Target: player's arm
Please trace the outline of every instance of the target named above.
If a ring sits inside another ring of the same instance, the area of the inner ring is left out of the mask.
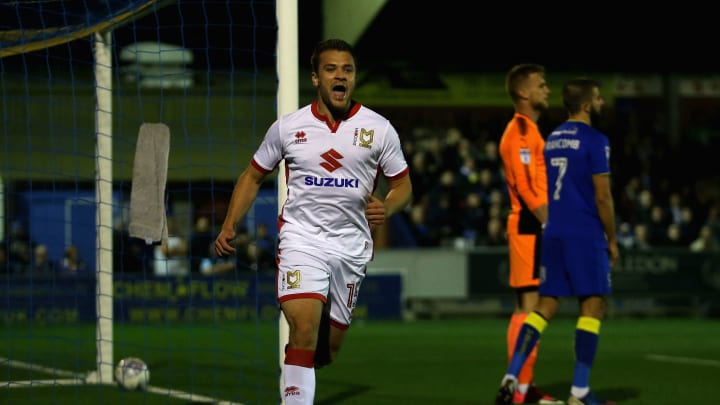
[[[531,211],[541,224],[545,224],[547,220],[548,214],[548,204],[544,204],[532,210]]]
[[[611,267],[615,265],[619,257],[619,251],[616,238],[615,215],[614,204],[611,191],[610,177],[609,173],[594,174],[592,178],[595,191],[595,201],[597,206],[598,212],[607,240]]]
[[[225,218],[220,232],[215,241],[215,247],[216,253],[220,256],[224,256],[235,252],[235,248],[232,244],[236,236],[235,230],[254,202],[261,186],[265,179],[268,173],[257,168],[251,164],[245,170],[238,178],[233,191]]]
[[[541,149],[532,147],[526,142],[519,141],[520,137],[511,138],[517,140],[511,143],[510,155],[507,161],[513,174],[515,188],[517,195],[534,215],[540,223],[544,224],[547,220],[548,212],[546,193],[537,187],[539,179],[532,178],[533,174],[538,175],[537,170],[533,171],[530,165],[537,165],[544,161]],[[523,161],[522,149],[527,150],[529,154],[525,158],[530,159],[527,161]],[[544,162],[541,168],[544,172]]]
[[[536,151],[538,168],[536,172],[538,177],[537,184],[542,184],[545,190],[539,194],[541,194],[539,201],[543,201],[537,207],[530,209],[543,226],[547,222],[548,214],[547,191],[547,175],[546,164],[544,154],[544,143],[537,145]]]
[[[385,197],[384,201],[379,200],[378,198],[371,195],[366,208],[366,216],[370,225],[374,227],[384,224],[385,219],[406,208],[411,201],[412,197],[412,185],[409,174],[401,177],[388,180],[389,190]]]

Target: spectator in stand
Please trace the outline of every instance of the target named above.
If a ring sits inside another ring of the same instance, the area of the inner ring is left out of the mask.
[[[180,234],[180,230],[174,217],[167,217],[168,237],[166,242],[156,246],[154,250],[154,276],[185,276],[190,274],[190,261],[188,255],[188,243],[186,238]]]
[[[190,237],[189,250],[188,254],[190,259],[191,272],[195,272],[200,271],[200,265],[203,259],[207,256],[208,246],[213,245],[215,237],[212,231],[210,218],[206,215],[201,215],[196,218],[195,225],[192,235]]]
[[[55,262],[54,262],[49,258],[48,249],[45,244],[37,244],[33,250],[33,255],[30,268],[30,272],[33,277],[38,276],[45,276],[54,275],[57,267]]]
[[[640,179],[637,175],[629,178],[622,189],[619,193],[617,211],[619,218],[633,226],[638,222],[638,201],[641,185]]]
[[[414,173],[418,173],[412,178],[413,186],[413,201],[418,202],[423,201],[435,183],[435,174],[428,165],[428,153],[423,150],[418,151],[410,157],[410,170]]]
[[[218,256],[215,247],[214,239],[209,245],[206,256],[202,258],[199,269],[201,274],[208,276],[212,275],[217,276],[222,276],[231,274],[238,272],[254,270],[251,260],[248,254],[250,250],[250,236],[245,226],[238,227],[237,235],[233,243],[236,249],[233,254],[224,256]]]
[[[454,172],[458,172],[462,163],[463,159],[460,153],[461,151],[461,142],[463,138],[462,133],[458,128],[452,127],[446,130],[444,140],[441,148],[443,167],[442,165],[442,170],[448,170]]]
[[[682,198],[680,193],[676,191],[672,191],[668,197],[668,204],[667,208],[668,218],[670,222],[679,224],[683,222],[682,214],[683,206]]]
[[[650,212],[650,221],[647,222],[649,234],[649,242],[654,246],[659,246],[664,245],[667,241],[667,228],[670,223],[666,220],[665,211],[661,205],[652,205]]]
[[[499,155],[497,142],[491,140],[487,140],[484,144],[477,163],[478,168],[483,169],[490,169],[494,176],[502,176],[502,163]]]
[[[709,225],[705,225],[700,228],[698,237],[689,245],[690,251],[699,253],[720,252],[720,243],[718,240],[717,235],[715,235],[713,228]]]
[[[426,156],[426,165],[428,168],[428,172],[433,173],[435,179],[442,172],[445,170],[445,165],[443,149],[443,144],[439,137],[432,137],[427,141]]]
[[[720,235],[720,202],[716,202],[718,203],[711,204],[708,209],[704,225],[710,226],[713,230],[713,235]]]
[[[255,272],[259,272],[274,273],[274,256],[264,249],[262,249],[258,243],[252,243],[247,246],[245,258],[248,268]]]
[[[480,194],[485,207],[492,204],[493,194],[499,192],[502,200],[504,200],[505,192],[505,185],[498,181],[496,175],[495,177],[491,168],[482,168],[478,174],[478,181],[477,186],[474,191]]]
[[[479,172],[477,168],[475,158],[468,156],[464,160],[458,172],[459,175],[460,185],[464,193],[470,193],[478,188],[479,176]]]
[[[472,246],[476,246],[478,242],[478,234],[481,234],[487,226],[487,214],[483,205],[481,198],[477,193],[472,192],[466,195],[465,201],[461,208],[463,220],[462,223],[462,232],[467,242]]]
[[[639,223],[635,225],[633,230],[634,236],[634,243],[632,246],[632,250],[643,251],[647,251],[652,249],[652,245],[649,239],[649,234],[648,225],[643,223]]]
[[[498,201],[499,200],[492,199],[489,205],[487,206],[488,220],[494,218],[502,218],[502,219],[506,218],[509,208],[504,204]],[[496,190],[495,194],[500,194],[500,192]]]
[[[130,237],[126,222],[121,218],[116,218],[114,222],[113,235],[113,271],[117,274],[142,273],[151,274],[153,267],[154,245],[145,243],[141,238]]]
[[[12,273],[25,273],[32,265],[32,261],[33,251],[36,246],[35,242],[31,241],[26,228],[20,221],[14,221],[11,226],[11,229],[8,240],[8,259],[10,268]]]
[[[637,195],[637,200],[635,204],[635,217],[637,222],[642,223],[650,224],[652,221],[652,213],[654,201],[654,196],[652,192],[648,189],[641,189]]]
[[[66,248],[61,264],[59,273],[62,275],[71,276],[75,276],[82,273],[86,270],[86,265],[84,261],[79,257],[79,253],[76,247],[71,245]]]
[[[463,219],[459,210],[462,193],[458,186],[457,176],[454,171],[447,170],[442,173],[438,182],[429,194],[429,199],[426,214],[427,225],[436,229],[444,244],[448,244],[454,239],[461,236],[461,223]]]
[[[264,223],[259,223],[256,229],[255,242],[258,246],[258,248],[262,250],[264,255],[268,255],[274,259],[276,247],[275,239],[270,235],[268,226]]]
[[[425,214],[426,210],[424,204],[413,204],[410,209],[409,220],[413,235],[417,246],[420,247],[436,247],[441,245],[441,239],[435,227],[430,226],[426,220]]]
[[[458,129],[458,133],[460,134],[460,138],[457,144],[457,153],[459,157],[461,162],[468,158],[472,159],[476,162],[480,159],[481,153],[479,149],[468,138],[464,137]]]
[[[619,247],[623,248],[628,250],[633,248],[636,242],[634,233],[630,223],[626,222],[622,222],[618,227],[617,234],[618,243]]]
[[[685,243],[680,225],[676,223],[670,223],[666,229],[665,240],[661,246],[672,247],[686,247],[688,243]]]
[[[507,194],[503,191],[499,189],[492,189],[489,194],[488,198],[486,202],[487,206],[491,207],[496,206],[498,207],[500,213],[506,213],[510,209],[507,203],[508,203],[507,198]]]
[[[691,243],[699,236],[701,225],[696,220],[695,215],[695,211],[689,206],[682,206],[680,214],[680,222],[679,224],[682,235],[682,242],[685,246]]]
[[[264,223],[259,223],[256,228],[256,232],[253,240],[252,236],[245,250],[245,260],[252,271],[275,271],[276,265],[276,246],[275,239],[270,236],[268,226]]]
[[[507,242],[507,239],[504,226],[504,220],[499,217],[494,217],[487,220],[486,230],[479,238],[478,246],[506,246]]]

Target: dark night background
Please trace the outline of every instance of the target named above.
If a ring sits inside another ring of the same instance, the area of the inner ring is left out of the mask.
[[[568,9],[546,3],[532,3],[528,5],[497,3],[492,4],[453,0],[430,2],[390,0],[358,41],[355,47],[363,69],[388,65],[430,71],[447,70],[499,72],[520,61],[534,61],[556,71],[667,73],[712,73],[720,70],[720,59],[714,55],[716,30],[711,13],[678,4],[671,7],[637,11],[610,5],[592,8],[590,4]],[[275,64],[276,14],[274,1],[196,1],[173,2],[150,14],[114,29],[114,43],[119,48],[137,41],[162,41],[194,49],[196,68],[272,68]],[[127,5],[127,1],[76,1],[54,2],[0,2],[0,30],[7,30],[21,26],[29,30],[41,26],[64,26],[84,23],[89,17],[98,18]],[[298,2],[299,46],[300,67],[306,67],[313,44],[322,38],[321,0],[302,0]],[[35,53],[64,61],[71,53],[75,59],[91,56],[87,41],[76,41]],[[18,57],[7,57],[2,64],[11,66]]]

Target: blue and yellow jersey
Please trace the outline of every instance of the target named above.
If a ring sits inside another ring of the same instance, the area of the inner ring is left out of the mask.
[[[544,154],[547,170],[548,194],[548,219],[544,232],[544,237],[557,237],[583,235],[596,235],[604,238],[604,230],[598,214],[592,175],[610,173],[609,161],[610,153],[609,140],[604,134],[584,123],[575,121],[568,121],[559,126],[550,134],[545,143]]]

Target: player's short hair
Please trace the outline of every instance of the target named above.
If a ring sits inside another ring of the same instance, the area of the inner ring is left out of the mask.
[[[518,90],[531,74],[536,73],[543,75],[545,74],[545,67],[541,65],[533,63],[524,63],[515,65],[509,70],[506,76],[505,87],[506,91],[513,101],[514,102],[520,99],[518,92]]]
[[[580,112],[583,104],[592,102],[593,94],[593,89],[601,87],[601,83],[597,80],[584,77],[573,79],[564,84],[562,92],[563,103],[568,113],[572,115]]]
[[[317,43],[312,53],[310,61],[313,72],[318,73],[319,65],[319,59],[321,54],[326,51],[331,50],[349,52],[352,56],[355,61],[357,60],[354,51],[353,47],[347,42],[341,39],[332,38],[334,39],[329,39],[323,40]]]

